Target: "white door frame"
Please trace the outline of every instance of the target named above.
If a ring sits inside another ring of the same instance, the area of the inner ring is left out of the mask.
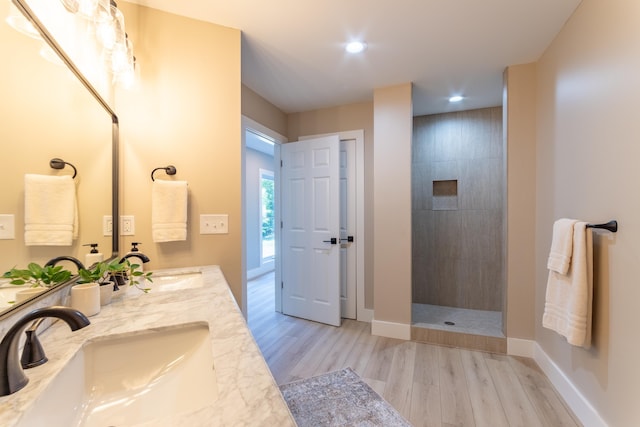
[[[356,139],[356,159],[357,201],[356,205],[357,213],[357,224],[356,228],[358,241],[357,250],[357,321],[371,322],[373,318],[373,309],[365,308],[364,254],[364,248],[366,244],[364,218],[364,129],[348,131],[337,132],[341,140]],[[280,134],[243,115],[242,120],[242,146],[241,150],[242,176],[242,226],[243,240],[246,221],[246,215],[244,203],[245,197],[245,172],[244,168],[245,154],[245,132],[247,128],[254,132],[263,134],[276,142],[274,153],[274,165],[280,164],[280,144],[287,142],[287,138]],[[281,221],[279,204],[280,200],[280,168],[276,166],[274,172],[276,183],[275,189],[276,207],[275,219],[276,225],[275,300],[275,310],[281,313],[281,279],[280,246],[280,229],[278,225]],[[241,308],[243,315],[247,318],[247,289],[246,266],[246,253],[243,249],[241,262],[242,276],[242,301]],[[299,138],[300,140],[323,136],[329,134],[319,134],[315,135],[307,135]]]
[[[365,235],[364,212],[364,129],[359,130],[345,131],[321,134],[300,136],[298,140],[302,140],[324,136],[337,134],[341,140],[356,140],[356,193],[356,238],[359,242],[356,246],[356,275],[357,321],[371,322],[373,318],[373,309],[365,309],[364,250],[366,242]],[[276,272],[280,268],[278,259],[276,259]],[[276,189],[276,193],[280,190]]]
[[[275,283],[279,284],[281,280],[281,268],[278,255],[280,252],[280,210],[279,206],[280,196],[279,188],[280,176],[280,144],[287,142],[286,137],[249,118],[242,114],[241,121],[242,130],[241,153],[241,228],[243,246],[241,264],[242,291],[241,292],[242,300],[240,308],[245,318],[247,318],[247,275],[246,248],[244,248],[244,242],[246,226],[246,208],[245,204],[246,196],[246,176],[245,165],[246,147],[245,132],[249,130],[274,141],[274,165],[275,197],[274,203],[275,209],[275,234],[276,248],[275,271]],[[276,311],[281,311],[281,294],[280,287],[276,285]]]

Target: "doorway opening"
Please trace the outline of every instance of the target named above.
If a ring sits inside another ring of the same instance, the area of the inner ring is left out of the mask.
[[[244,237],[243,254],[244,262],[243,299],[242,310],[246,317],[250,316],[251,298],[259,298],[247,285],[258,279],[266,288],[271,289],[271,294],[275,293],[275,284],[278,279],[279,274],[277,261],[278,257],[279,223],[278,195],[276,190],[278,185],[280,156],[279,146],[286,138],[248,118],[243,117],[243,207]],[[273,305],[275,299],[273,294],[269,300]],[[274,312],[279,309],[274,305]]]
[[[250,310],[252,298],[260,298],[256,303],[267,301],[274,306],[274,311],[282,313],[282,282],[280,237],[281,231],[281,198],[279,189],[281,176],[281,144],[286,143],[286,138],[248,118],[243,116],[243,188],[244,196],[243,219],[245,232],[243,258],[244,271],[242,311],[249,320],[251,316]],[[346,158],[352,157],[354,161],[353,165],[355,189],[347,199],[354,203],[350,211],[356,215],[353,228],[339,230],[341,258],[352,252],[348,274],[341,277],[353,276],[356,284],[348,298],[343,298],[343,306],[351,298],[356,301],[356,305],[346,317],[370,322],[374,314],[371,308],[365,308],[364,271],[364,247],[365,243],[364,226],[364,132],[360,130],[337,133],[340,139],[353,149]],[[264,148],[265,140],[273,143],[273,161],[259,166],[250,164],[252,156],[256,155],[254,143],[258,140]],[[267,287],[273,289],[273,298],[265,299],[249,289],[250,285],[261,282],[263,291],[265,279],[269,281]],[[262,197],[263,185],[270,186],[272,176],[274,188],[272,200],[269,188],[264,189],[265,197]],[[273,238],[270,237],[271,221],[273,221]],[[251,207],[255,200],[259,201],[258,206]],[[301,141],[312,137],[300,137]],[[344,175],[340,181],[346,182]],[[353,251],[345,251],[349,246]],[[271,200],[274,208],[270,209]],[[250,194],[255,189],[255,195]],[[347,296],[344,291],[341,296]]]
[[[505,286],[505,177],[504,142],[502,126],[502,106],[473,110],[414,117],[414,132],[412,170],[412,304],[412,335],[437,336],[415,328],[485,336],[504,340],[502,320]]]

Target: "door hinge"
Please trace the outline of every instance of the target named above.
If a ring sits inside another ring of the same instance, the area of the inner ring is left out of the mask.
[[[284,285],[283,286],[283,282],[281,282],[281,289],[283,289]]]
[[[283,223],[284,222],[280,221],[280,226],[281,230],[283,227]]]
[[[283,167],[283,162],[281,159],[280,164],[280,166]]]

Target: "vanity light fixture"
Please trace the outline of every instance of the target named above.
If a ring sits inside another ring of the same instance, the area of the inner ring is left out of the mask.
[[[82,18],[87,22],[91,34],[95,34],[98,49],[102,50],[100,62],[113,74],[112,83],[118,83],[126,87],[131,87],[135,77],[135,58],[133,52],[133,44],[128,38],[125,29],[124,17],[114,0],[59,0],[66,11]],[[20,32],[36,39],[42,39],[39,33],[31,23],[12,2],[6,22]],[[55,63],[60,63],[55,59],[56,55],[47,47],[42,47],[41,54],[44,58]]]
[[[464,98],[463,96],[459,95],[454,95],[456,96],[452,96],[449,98],[449,102],[454,103],[462,101]]]
[[[367,44],[365,42],[359,41],[354,41],[347,43],[345,47],[346,52],[354,54],[363,52],[367,48]]]

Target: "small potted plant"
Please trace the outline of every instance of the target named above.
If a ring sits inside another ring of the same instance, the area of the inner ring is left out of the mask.
[[[105,295],[104,299],[110,301],[110,298],[106,296],[108,292],[102,289],[103,286],[111,285],[112,292],[117,292],[120,286],[124,285],[129,279],[129,285],[134,286],[146,293],[151,289],[141,287],[141,280],[152,282],[151,276],[153,272],[143,272],[138,270],[139,265],[130,263],[128,260],[119,261],[115,259],[109,262],[104,261],[97,263],[90,269],[82,269],[79,271],[80,279],[77,283],[86,283],[97,282],[101,287],[101,293]]]
[[[116,275],[125,273],[127,271],[127,267],[125,263],[121,263],[116,259],[109,262],[102,261],[95,264],[91,267],[87,269],[80,269],[79,272],[80,279],[78,281],[79,284],[92,283],[97,283],[100,287],[100,293],[101,305],[106,305],[110,303],[114,291],[117,290],[117,284],[115,280]]]
[[[30,298],[56,285],[70,280],[71,276],[71,272],[63,268],[63,266],[43,266],[33,262],[28,264],[27,269],[20,269],[14,268],[4,273],[2,277],[10,280],[10,284],[18,286],[28,284],[30,289],[21,290],[16,293],[16,302],[20,302]]]

